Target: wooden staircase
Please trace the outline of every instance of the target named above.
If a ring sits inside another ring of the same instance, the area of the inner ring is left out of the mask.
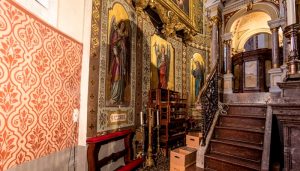
[[[261,169],[261,164],[263,149],[264,132],[265,128],[266,117],[266,113],[267,109],[265,104],[231,104],[226,115],[220,115],[218,122],[214,129],[214,132],[207,151],[205,155],[205,170],[226,171],[257,171]]]

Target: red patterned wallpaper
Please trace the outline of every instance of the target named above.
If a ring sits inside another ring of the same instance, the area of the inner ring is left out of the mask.
[[[77,129],[72,120],[72,113],[75,108],[79,108],[80,98],[80,80],[82,49],[82,45],[36,18],[17,5],[12,1],[4,0],[0,0],[0,171],[5,170],[21,163],[35,159],[77,144]]]

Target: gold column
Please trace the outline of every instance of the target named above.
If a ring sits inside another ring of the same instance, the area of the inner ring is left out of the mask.
[[[292,75],[296,75],[298,72],[299,68],[298,66],[300,62],[299,63],[299,58],[297,42],[297,35],[299,31],[300,27],[300,24],[293,24],[288,26],[287,26],[284,31],[285,36],[290,39],[290,50],[289,52],[287,65],[288,67],[288,77],[290,78],[295,77]],[[297,77],[298,78],[300,78],[299,74]]]
[[[146,162],[146,167],[150,167],[154,166],[153,154],[152,153],[153,149],[152,148],[152,131],[154,124],[154,119],[153,110],[154,109],[150,108],[148,110],[148,131],[149,129],[148,134],[148,146]]]

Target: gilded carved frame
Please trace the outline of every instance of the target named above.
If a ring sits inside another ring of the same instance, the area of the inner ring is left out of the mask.
[[[164,35],[166,37],[173,37],[175,36],[177,31],[183,31],[183,41],[189,41],[193,39],[193,38],[197,33],[202,31],[202,27],[201,29],[197,29],[195,20],[194,19],[194,8],[195,4],[193,3],[197,1],[198,0],[189,0],[189,15],[188,15],[182,10],[178,7],[178,5],[173,2],[173,0],[140,0],[136,2],[136,9],[139,14],[142,10],[147,8],[148,7],[149,7],[156,12],[159,16],[163,24],[162,30],[161,31]]]
[[[98,94],[97,127],[97,132],[103,132],[122,128],[126,127],[130,127],[134,126],[135,122],[135,106],[136,68],[136,39],[137,21],[137,17],[134,9],[131,5],[126,2],[122,0],[111,0],[107,1],[102,1],[101,28],[102,32],[100,38],[101,39],[99,69],[99,83]],[[121,4],[124,7],[128,14],[131,25],[132,32],[131,45],[131,95],[130,93],[131,98],[129,106],[123,106],[115,107],[107,106],[105,100],[106,95],[105,93],[106,69],[108,49],[108,21],[108,11],[117,3]],[[115,121],[118,123],[114,123],[111,121],[118,117],[122,120],[120,121]],[[120,117],[115,115],[119,113]]]
[[[184,24],[194,29],[195,29],[194,17],[193,2],[195,0],[189,0],[189,15],[188,15],[183,11],[171,0],[155,0],[159,3],[164,6],[167,10],[171,10],[175,12],[175,13]]]

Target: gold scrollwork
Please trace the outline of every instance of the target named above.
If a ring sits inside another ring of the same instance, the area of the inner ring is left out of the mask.
[[[137,0],[135,6],[136,4],[136,10],[138,14],[139,15],[143,15],[144,13],[144,11],[143,10],[148,6],[150,1],[148,0]]]
[[[142,11],[148,6],[155,11],[156,11],[163,23],[163,27],[162,32],[163,33],[165,37],[173,37],[175,36],[177,31],[183,30],[184,37],[182,38],[186,41],[192,40],[194,35],[196,35],[196,31],[194,27],[190,24],[186,24],[190,21],[186,21],[189,19],[182,20],[174,9],[176,9],[176,7],[172,7],[166,6],[166,2],[163,1],[163,2],[155,0],[138,0],[136,4],[136,9],[139,14],[142,14]]]
[[[226,45],[231,46],[232,40],[230,39],[226,40],[223,41],[224,45]]]

